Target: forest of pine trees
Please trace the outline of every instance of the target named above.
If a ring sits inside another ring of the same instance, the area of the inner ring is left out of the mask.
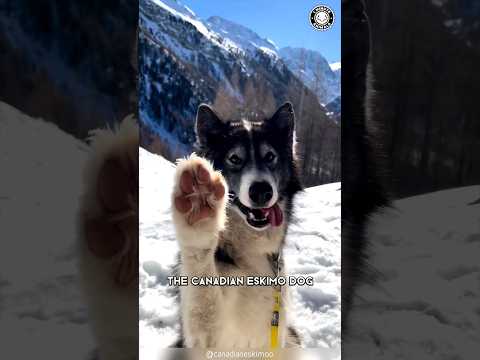
[[[391,182],[390,186],[394,196],[401,197],[448,188],[480,183],[480,47],[479,34],[463,29],[452,31],[445,24],[449,14],[445,10],[435,6],[429,1],[421,2],[412,0],[398,1],[381,1],[367,0],[367,11],[372,27],[374,88],[376,92],[373,109],[376,123],[380,124],[381,139],[389,164]],[[480,19],[478,10],[476,19]],[[478,28],[474,23],[471,28]],[[344,126],[348,126],[347,118]]]

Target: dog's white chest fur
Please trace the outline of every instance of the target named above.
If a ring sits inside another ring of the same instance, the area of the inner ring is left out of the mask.
[[[222,348],[257,348],[257,349],[270,347],[271,324],[274,301],[274,288],[266,286],[229,286],[220,288],[222,294],[213,307],[207,310],[213,304],[209,300],[211,296],[196,297],[190,292],[198,290],[190,287],[181,288],[181,296],[182,302],[181,307],[185,338],[187,347],[204,346]],[[256,264],[249,264],[246,268],[230,269],[222,268],[221,276],[274,276],[267,259],[263,257],[254,260]],[[283,345],[286,325],[284,308],[283,305],[280,312],[279,333],[279,343]],[[210,337],[201,331],[201,328],[207,328],[210,333]],[[205,293],[212,289],[210,296],[214,294],[215,290],[211,288],[205,288]],[[198,317],[191,315],[200,313],[204,315]],[[282,292],[286,294],[286,288],[282,288]],[[189,332],[193,327],[193,331]]]

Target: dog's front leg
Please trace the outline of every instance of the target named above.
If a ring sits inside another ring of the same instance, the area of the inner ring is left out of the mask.
[[[175,183],[175,187],[172,198],[172,206],[173,220],[181,252],[181,275],[189,276],[189,281],[194,277],[217,276],[214,254],[217,247],[219,235],[224,228],[226,220],[226,210],[228,189],[225,181],[220,172],[215,171],[208,161],[193,154],[188,159],[182,160],[177,164]],[[194,287],[189,284],[188,288],[181,288],[181,307],[185,345],[189,347],[200,347],[204,348],[215,346],[214,339],[218,324],[218,316],[222,299],[221,289],[217,287]]]

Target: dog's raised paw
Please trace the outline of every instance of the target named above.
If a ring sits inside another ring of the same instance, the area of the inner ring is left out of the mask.
[[[226,183],[220,172],[214,170],[211,164],[206,160],[193,154],[187,159],[182,160],[177,164],[176,185],[173,201],[176,210],[184,216],[187,224],[193,226],[214,218],[217,216],[218,212],[224,210],[225,200],[227,189]]]

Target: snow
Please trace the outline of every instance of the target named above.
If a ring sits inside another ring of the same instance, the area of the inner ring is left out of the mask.
[[[254,54],[257,49],[259,49],[264,52],[273,57],[278,57],[277,52],[278,49],[273,41],[269,39],[265,39],[261,37],[256,33],[250,29],[244,26],[218,16],[211,16],[206,21],[206,25],[211,31],[221,35],[225,39],[233,43],[244,52]]]
[[[268,38],[264,39],[273,46],[276,48],[274,49],[278,49],[278,47],[274,41]]]
[[[192,16],[196,17],[196,16],[195,12],[192,11],[194,10],[192,10],[187,6],[185,6],[185,8],[190,14]]]
[[[340,73],[340,63],[329,64],[322,54],[317,51],[304,48],[300,48],[284,47],[279,50],[279,55],[290,70],[311,90],[316,93],[320,103],[328,104],[341,94]],[[332,65],[337,69],[333,71]]]
[[[3,170],[0,191],[0,290],[0,333],[16,341],[4,341],[0,350],[1,359],[14,352],[19,359],[35,357],[41,358],[88,359],[95,344],[88,328],[87,310],[77,285],[75,242],[76,200],[81,192],[81,175],[86,154],[86,145],[46,121],[31,118],[0,102],[0,154]],[[480,185],[438,192],[396,201],[394,208],[374,217],[369,230],[373,246],[372,264],[383,274],[377,286],[365,286],[359,289],[358,309],[351,314],[360,332],[344,349],[352,353],[370,354],[367,359],[471,359],[477,353],[480,342],[480,268],[478,255],[480,250],[480,204],[469,204],[480,198]],[[329,347],[338,356],[340,325],[339,291],[340,281],[340,200],[339,183],[310,188],[297,201],[298,224],[292,226],[285,249],[286,268],[290,274],[308,274],[315,277],[315,287],[293,288],[293,317],[308,346]],[[169,191],[172,187],[173,164],[140,148],[140,354],[142,360],[154,358],[155,350],[170,345],[178,329],[175,303],[165,283],[177,249],[169,213]],[[59,168],[63,170],[61,177],[55,176]]]
[[[147,18],[142,16],[141,19],[141,25],[148,33],[147,38],[148,38],[156,42],[161,43],[165,46],[179,58],[185,61],[190,62],[194,61],[195,58],[192,50],[184,46],[174,37],[164,35],[158,24],[153,21],[151,21]],[[141,33],[144,35],[146,33]]]
[[[428,194],[396,201],[393,208],[375,216],[370,227],[370,238],[373,244],[372,264],[383,275],[376,286],[363,286],[359,291],[358,307],[351,316],[359,332],[344,348],[354,359],[354,353],[369,354],[369,359],[401,358],[408,359],[435,359],[450,358],[469,359],[480,342],[479,320],[480,268],[478,257],[480,246],[480,205],[467,205],[480,197],[480,185]],[[339,184],[330,184],[308,189],[296,204],[298,221],[289,231],[285,252],[286,269],[291,275],[307,274],[315,276],[315,287],[293,288],[293,300],[292,317],[308,347],[321,347],[338,349],[340,329],[339,289],[340,283],[340,199]],[[177,250],[168,207],[170,194],[164,189],[171,189],[173,165],[158,157],[141,150],[140,154],[141,178],[141,217],[147,216],[141,223],[141,299],[140,347],[142,360],[155,350],[169,345],[174,340],[177,329],[176,306],[168,289],[165,278]]]
[[[240,50],[234,42],[230,41],[221,41],[222,37],[216,32],[209,28],[205,22],[198,18],[191,9],[174,0],[149,0],[170,14],[194,26],[195,29],[206,39],[214,45],[227,52],[240,52]],[[159,29],[158,24],[151,20],[140,10],[140,20],[141,26],[145,27],[150,30],[158,42],[163,44],[172,50],[181,58],[189,62],[192,62],[194,58],[192,57],[191,50],[178,43],[178,41],[175,37],[165,34]],[[157,21],[165,22],[165,19],[157,19]]]
[[[174,0],[153,0],[154,3],[181,19],[194,25],[197,30],[203,35],[207,38],[211,38],[211,34],[205,26],[202,21],[195,17],[195,13],[185,6],[179,3]]]
[[[332,71],[336,71],[341,69],[341,62],[334,62],[329,64]]]
[[[291,275],[309,275],[314,277],[314,287],[292,287],[293,305],[291,309],[291,316],[307,347],[315,347],[328,349],[338,356],[340,341],[340,185],[336,183],[307,189],[305,193],[297,198],[296,204],[298,221],[289,229],[284,256],[287,273]],[[177,306],[174,301],[172,292],[167,283],[167,277],[174,262],[178,249],[171,221],[170,206],[170,191],[173,186],[173,178],[174,166],[163,158],[140,149],[140,297],[140,359],[145,360],[162,348],[169,346],[176,338],[178,327]]]
[[[480,299],[480,204],[468,205],[480,197],[480,186],[472,186],[423,195],[396,201],[392,210],[388,210],[374,217],[370,226],[370,238],[373,244],[372,265],[383,275],[376,286],[365,286],[359,289],[358,309],[352,315],[360,334],[345,348],[352,353],[370,354],[369,359],[399,358],[406,359],[471,359],[473,354],[478,353],[480,341]]]
[[[0,101],[0,157],[2,165],[0,196],[0,334],[16,341],[1,341],[0,358],[9,358],[13,353],[17,359],[37,358],[86,359],[95,346],[88,325],[87,310],[78,287],[75,247],[75,216],[77,209],[77,199],[81,190],[81,173],[87,150],[83,143],[62,131],[51,123],[29,117]],[[60,169],[63,176],[57,176]]]
[[[277,57],[277,53],[269,48],[262,46],[257,47],[266,54],[274,58]]]

